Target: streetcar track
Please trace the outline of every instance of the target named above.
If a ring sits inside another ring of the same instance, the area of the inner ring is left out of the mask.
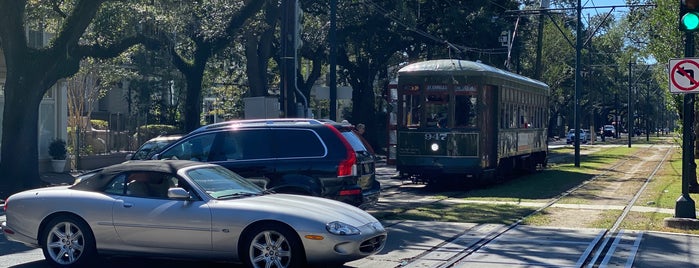
[[[671,146],[666,152],[662,159],[658,163],[651,174],[647,177],[644,183],[636,193],[632,199],[627,203],[621,215],[617,219],[612,227],[605,232],[608,234],[613,234],[618,232],[618,228],[631,210],[631,209],[645,189],[650,182],[663,165],[672,151]],[[596,263],[600,256],[604,254],[610,256],[605,250],[606,249],[612,235],[605,235],[605,238],[598,248],[598,251],[590,262],[589,261],[588,267],[594,267]],[[603,260],[603,264],[607,262],[607,258],[605,255],[605,260]]]
[[[591,242],[589,247],[580,257],[577,263],[578,267],[596,267],[598,261],[603,255],[602,264],[608,262],[611,257],[608,252],[613,254],[616,247],[609,244],[613,237],[618,237],[613,241],[618,244],[619,238],[624,232],[618,232],[618,228],[631,210],[633,206],[647,186],[666,161],[673,149],[672,147],[668,147],[662,159],[658,161],[651,174],[647,176],[643,184],[631,199],[627,202],[621,214],[615,221],[614,225],[610,228],[603,231]],[[504,234],[522,224],[523,221],[532,216],[539,214],[544,210],[551,207],[564,198],[577,191],[589,184],[607,176],[607,175],[636,158],[627,155],[624,159],[607,168],[601,173],[560,194],[532,212],[522,217],[515,222],[509,225],[500,227],[490,232],[476,241],[471,243],[459,252],[437,267],[442,268],[452,267],[474,253]],[[471,232],[483,225],[480,225],[460,234],[458,234],[447,240],[418,255],[406,260],[396,267],[406,266],[418,260],[422,257],[432,252],[457,239],[466,233]],[[426,204],[443,202],[449,199],[467,195],[468,191],[460,194],[456,193]],[[398,188],[403,185],[396,185],[385,188],[388,189]],[[639,160],[642,162],[654,162],[657,160]],[[656,147],[652,145],[644,150],[650,150]],[[392,194],[401,194],[401,192],[396,192]],[[631,258],[629,262],[634,263]]]

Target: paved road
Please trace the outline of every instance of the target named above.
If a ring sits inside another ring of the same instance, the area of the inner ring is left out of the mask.
[[[492,224],[458,223],[412,221],[393,221],[384,223],[390,234],[384,251],[367,258],[348,263],[345,267],[442,267],[449,263],[456,267],[580,267],[582,253],[592,250],[590,245],[597,239],[601,239],[602,229],[573,229],[520,226],[514,227]],[[670,233],[644,232],[629,230],[623,230],[609,237],[611,241],[610,256],[598,256],[601,267],[699,267],[699,236]],[[40,250],[32,249],[20,244],[6,241],[3,235],[0,239],[0,267],[42,268],[49,267],[44,261]],[[129,266],[131,268],[164,266],[173,267],[231,267],[225,264],[162,260],[153,260],[118,258],[106,259],[102,268]],[[380,167],[377,172],[380,173],[384,187],[398,186],[404,183],[389,177],[396,171],[389,167]],[[502,235],[492,237],[504,228],[510,230]],[[464,252],[465,248],[470,248],[475,245],[478,250]],[[5,220],[5,215],[0,215],[0,222]]]

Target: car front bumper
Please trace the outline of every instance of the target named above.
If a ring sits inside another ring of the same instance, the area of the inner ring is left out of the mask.
[[[378,253],[384,248],[387,237],[387,232],[379,222],[375,222],[359,227],[361,234],[344,236],[325,235],[325,239],[312,241],[307,240],[303,237],[307,255],[307,261],[312,264],[335,263],[343,263],[363,258]],[[329,253],[328,249],[333,249]]]

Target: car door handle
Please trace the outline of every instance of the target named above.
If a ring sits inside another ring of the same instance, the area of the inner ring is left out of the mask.
[[[128,208],[133,207],[133,203],[123,203],[123,207]]]

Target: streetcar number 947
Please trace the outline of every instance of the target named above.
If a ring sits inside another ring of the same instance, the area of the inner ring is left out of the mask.
[[[446,140],[447,134],[448,133],[425,133],[425,140]]]

